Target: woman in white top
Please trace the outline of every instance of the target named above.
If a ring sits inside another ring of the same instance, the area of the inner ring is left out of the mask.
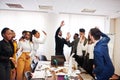
[[[91,41],[89,37],[89,34],[88,36],[88,42],[86,54],[84,58],[84,62],[83,67],[92,77],[93,75],[92,73],[93,69],[93,62],[94,56],[93,52],[94,48],[94,45]]]
[[[35,59],[33,58],[37,57],[37,51],[39,48],[39,44],[43,44],[45,42],[46,36],[47,34],[43,31],[42,31],[44,34],[44,39],[43,37],[42,39],[40,34],[37,30],[33,29],[35,30],[32,30],[32,34],[33,34],[32,38],[33,44],[33,53],[32,58]]]
[[[24,75],[26,71],[31,71],[31,67],[30,66],[31,62],[30,58],[31,59],[30,57],[32,49],[33,49],[33,44],[31,40],[32,37],[30,32],[28,31],[26,31],[25,36],[25,38],[24,39],[19,41],[18,46],[22,53],[17,55],[19,55],[19,57],[17,61],[17,80],[26,80],[25,76]]]

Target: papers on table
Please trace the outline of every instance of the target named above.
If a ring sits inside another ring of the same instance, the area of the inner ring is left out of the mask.
[[[33,73],[33,77],[31,78],[45,78],[45,71],[43,70],[41,71],[36,71]]]
[[[49,70],[50,66],[50,62],[48,61],[39,61],[34,73],[33,74],[33,78],[44,78],[48,76],[52,76],[51,72]]]
[[[50,62],[48,61],[39,61],[39,62],[35,70],[36,71],[38,71],[50,68]]]
[[[44,77],[52,76],[51,72],[48,70],[41,70],[39,71],[35,71],[33,74],[33,78],[46,78]]]
[[[71,73],[68,72],[69,68],[69,64],[67,63],[66,62],[64,66],[56,67],[51,67],[50,62],[46,61],[40,61],[37,66],[34,73],[33,74],[33,78],[43,78],[48,77],[53,75],[52,71],[53,72],[55,72],[55,75],[60,76],[60,75],[63,76],[67,75],[70,76],[74,77],[78,76],[79,73],[80,75],[80,70],[72,70]]]

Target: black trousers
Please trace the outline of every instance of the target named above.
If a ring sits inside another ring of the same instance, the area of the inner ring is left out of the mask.
[[[10,62],[0,62],[0,80],[10,80],[10,73],[11,67]]]
[[[77,65],[82,67],[83,66],[84,58],[85,57],[81,56],[75,55],[74,57],[76,62],[79,64]]]
[[[84,56],[84,60],[82,68],[83,67],[91,76],[93,76],[93,72],[92,74],[93,68],[93,62],[94,60],[93,59],[89,59],[89,53],[86,53],[88,54]]]
[[[93,70],[93,59],[89,59],[86,63],[87,64],[84,64],[83,68],[93,77],[94,77],[92,72]]]
[[[79,64],[77,65],[83,67],[85,54],[85,51],[82,51],[82,55],[80,56],[76,54],[73,56],[75,59],[75,61]]]

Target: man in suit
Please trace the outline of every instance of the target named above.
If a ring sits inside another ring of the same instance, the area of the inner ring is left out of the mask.
[[[65,58],[63,48],[64,48],[64,44],[67,44],[68,39],[69,41],[70,36],[67,36],[67,37],[65,40],[62,36],[61,26],[62,28],[64,25],[64,21],[62,21],[59,28],[57,30],[55,34],[55,55],[63,55],[64,56],[64,60]]]
[[[97,28],[92,28],[89,33],[90,37],[90,38],[95,45],[94,50],[94,66],[93,73],[96,77],[96,80],[109,80],[109,79],[114,73],[114,69],[113,65],[109,56],[108,45],[108,41],[109,43],[110,39],[107,35],[103,33]]]
[[[73,39],[75,40],[70,43],[69,41],[68,46],[71,47],[72,47],[72,49],[71,53],[75,53],[75,55],[73,56],[78,64],[78,65],[82,67],[83,66],[84,58],[86,52],[87,46],[87,38],[85,36],[85,29],[81,28],[80,27],[79,32],[80,38]]]

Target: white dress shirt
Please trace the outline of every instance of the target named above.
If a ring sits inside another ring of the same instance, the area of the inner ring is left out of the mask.
[[[94,48],[94,44],[88,44],[87,51],[88,54],[89,52],[89,59],[94,59],[94,52],[93,54]]]
[[[18,48],[21,48],[22,50],[22,52],[31,52],[33,49],[33,43],[28,40],[25,39],[24,41],[20,41],[18,44]]]
[[[46,39],[46,35],[41,35],[41,37],[40,38],[36,38],[35,36],[32,37],[33,45],[33,50],[32,59],[35,59],[35,56],[39,56],[40,55],[39,52],[38,54],[39,44],[44,44],[44,43]]]
[[[77,46],[77,55],[82,56],[82,52],[83,50],[86,51],[87,49],[87,42],[85,46],[84,45],[84,40],[82,40],[80,39]]]
[[[96,44],[99,40],[98,39],[95,43],[89,44],[88,45],[87,49],[87,53],[89,53],[89,59],[94,59],[94,54],[93,50],[94,52],[94,48]]]
[[[45,34],[44,38],[37,38],[34,36],[32,37],[33,45],[33,50],[37,51],[39,47],[39,44],[43,44],[44,43],[46,39],[46,35]]]
[[[17,57],[17,59],[21,56],[22,52],[30,52],[29,56],[30,55],[31,56],[32,55],[33,47],[33,43],[28,40],[24,39],[24,41],[19,41],[18,46],[19,50],[18,50],[16,55]]]

